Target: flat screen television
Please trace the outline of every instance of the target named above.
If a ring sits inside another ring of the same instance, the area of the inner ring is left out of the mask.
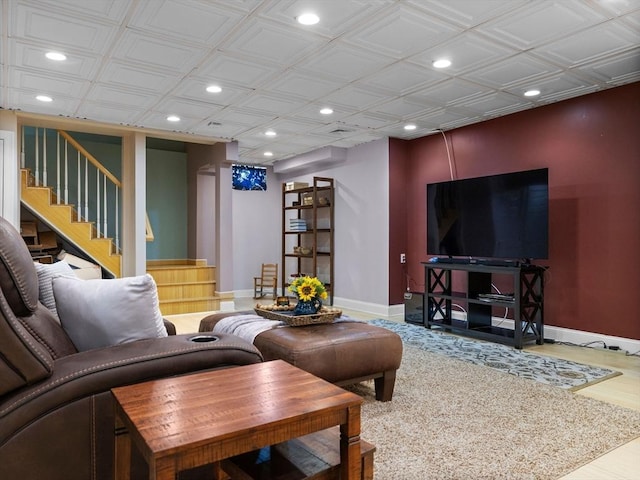
[[[267,189],[266,172],[266,168],[246,165],[232,164],[232,189],[239,190],[260,190],[264,191]]]
[[[505,259],[517,261],[548,258],[548,168],[427,184],[427,254],[448,257],[467,257],[471,259]]]

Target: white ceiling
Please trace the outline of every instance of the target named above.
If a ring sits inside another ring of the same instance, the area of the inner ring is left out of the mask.
[[[2,0],[0,28],[0,104],[2,108],[164,130],[238,141],[241,159],[247,163],[270,163],[325,146],[349,147],[382,137],[415,138],[531,108],[640,80],[640,0],[76,0]],[[304,27],[293,21],[304,10],[314,10],[321,18],[319,25]],[[59,64],[43,57],[49,49],[66,53],[68,60]],[[440,56],[451,58],[452,67],[437,71],[430,63]],[[538,88],[542,94],[533,99],[522,97],[526,89]],[[222,86],[222,93],[208,94],[204,87],[214,83]],[[37,94],[49,94],[54,102],[44,104],[34,99]],[[318,109],[331,105],[335,114],[323,117]],[[182,118],[177,125],[166,121],[171,113]],[[418,127],[410,133],[402,128],[409,121]],[[273,139],[263,134],[269,127],[278,133]],[[264,150],[273,151],[274,157],[265,158]]]

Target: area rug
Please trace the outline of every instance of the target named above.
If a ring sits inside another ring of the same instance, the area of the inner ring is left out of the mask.
[[[489,367],[517,376],[534,380],[538,382],[574,391],[621,374],[620,372],[536,354],[514,348],[510,346],[464,338],[436,330],[432,330],[416,325],[377,319],[368,323],[383,327],[398,333],[405,344],[415,346],[427,351]]]
[[[474,479],[537,480],[556,479],[566,474],[640,435],[640,412],[615,406],[558,388],[503,373],[496,370],[425,351],[406,344],[392,402],[376,402],[372,382],[365,382],[348,388],[364,397],[362,412],[362,438],[376,445],[375,460],[375,480],[460,480]]]

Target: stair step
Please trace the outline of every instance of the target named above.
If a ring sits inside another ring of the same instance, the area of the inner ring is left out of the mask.
[[[173,268],[169,267],[165,267],[157,268],[158,267],[147,268],[147,272],[152,276],[158,285],[165,284],[171,284],[195,282],[215,281],[216,272],[215,267],[211,266],[202,267],[198,266],[178,266]]]
[[[189,282],[183,283],[157,284],[158,296],[161,302],[164,301],[184,299],[205,298],[210,298],[216,295],[216,283],[213,281],[208,281],[204,282]]]
[[[190,313],[212,311],[220,309],[220,298],[197,298],[193,299],[186,299],[166,301],[160,301],[160,310],[163,315],[171,315],[185,313]]]
[[[165,259],[159,260],[147,260],[147,268],[150,269],[174,268],[187,267],[209,267],[206,259]]]

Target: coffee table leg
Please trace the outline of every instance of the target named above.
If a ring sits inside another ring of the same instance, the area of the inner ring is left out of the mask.
[[[340,437],[341,479],[350,480],[361,480],[361,457],[360,434],[361,423],[360,410],[360,404],[347,408],[347,420],[344,424],[340,425]]]
[[[149,480],[175,480],[177,473],[175,459],[171,456],[169,456],[156,460],[154,465],[149,465]]]
[[[374,478],[373,474],[374,470],[374,464],[373,453],[365,455],[362,459],[362,472],[361,474],[362,480],[373,480]]]
[[[222,462],[219,461],[214,463],[213,468],[213,480],[229,480],[231,477],[223,470],[222,466]]]
[[[115,431],[115,461],[114,470],[115,480],[130,480],[131,451],[131,438],[124,425],[117,413],[116,412]]]

